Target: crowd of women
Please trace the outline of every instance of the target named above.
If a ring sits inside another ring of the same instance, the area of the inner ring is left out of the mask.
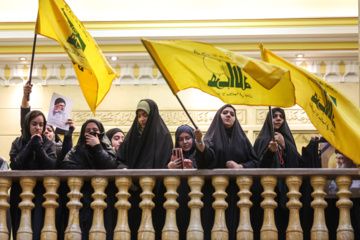
[[[52,126],[47,125],[45,116],[41,111],[31,110],[26,95],[31,92],[32,86],[25,84],[21,112],[21,119],[22,134],[12,144],[10,155],[10,167],[14,170],[77,169],[185,169],[194,168],[203,169],[226,168],[236,169],[251,168],[291,168],[306,167],[309,162],[318,161],[310,158],[303,159],[298,152],[294,139],[287,123],[284,110],[280,108],[273,108],[273,118],[269,113],[253,147],[238,121],[235,108],[227,104],[219,109],[205,135],[198,129],[185,125],[179,127],[175,134],[175,150],[170,132],[160,115],[157,105],[153,100],[145,99],[139,102],[135,111],[136,116],[126,136],[120,128],[109,129],[106,133],[102,123],[91,118],[82,125],[78,142],[73,147],[72,136],[75,126],[70,118],[67,123],[70,127],[62,141],[57,137]],[[239,222],[239,211],[236,205],[238,200],[237,194],[239,190],[234,180],[230,180],[227,189],[227,198],[226,223],[229,230],[229,239],[236,239],[236,232]],[[275,210],[275,219],[279,234],[279,239],[284,239],[290,212],[286,207],[288,189],[284,181],[279,181],[276,188],[278,206]],[[201,213],[202,224],[204,229],[204,239],[210,239],[215,213],[212,207],[214,189],[210,181],[206,181],[202,190],[204,195],[202,199],[204,206]],[[177,222],[181,239],[186,239],[186,230],[189,224],[190,210],[187,206],[190,189],[186,181],[182,180],[178,189],[180,209],[177,213]],[[141,188],[135,180],[130,189],[129,225],[131,230],[132,239],[136,239],[141,217],[141,209],[139,208]],[[157,239],[161,239],[161,233],[165,219],[165,211],[163,207],[165,189],[162,181],[157,181],[154,191],[155,196],[153,200],[155,204],[153,211],[153,222]],[[81,189],[83,206],[80,210],[80,223],[83,239],[87,239],[92,222],[91,196],[93,190],[89,181]],[[41,182],[37,182],[34,191],[35,208],[32,214],[33,239],[39,239],[44,220],[43,195],[45,190]],[[107,207],[104,212],[104,220],[108,239],[112,239],[116,220],[115,195],[117,191],[114,182],[109,182],[106,192]],[[262,186],[255,180],[251,190],[253,194],[251,199],[254,205],[251,212],[255,240],[259,238],[263,214],[260,206]],[[13,239],[15,239],[20,220],[21,213],[18,207],[21,190],[19,183],[13,183],[10,196]],[[59,191],[63,191],[59,199],[60,204],[56,217],[59,239],[63,238],[63,233],[67,224],[68,213],[65,204],[68,200],[65,195],[68,189],[65,183],[61,183]],[[304,227],[305,240],[307,235],[311,230]],[[311,216],[307,216],[304,222],[312,221]],[[273,139],[272,135],[272,125],[275,131]]]

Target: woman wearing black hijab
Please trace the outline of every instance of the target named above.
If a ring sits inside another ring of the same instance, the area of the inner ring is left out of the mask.
[[[159,169],[166,168],[170,161],[173,145],[171,135],[166,125],[160,115],[156,103],[152,100],[147,99],[139,101],[136,111],[136,116],[131,127],[117,153],[117,159],[123,164],[117,168],[124,168],[124,164],[130,169]],[[153,191],[155,195],[154,199],[155,207],[153,210],[153,223],[156,234],[156,239],[161,239],[161,233],[165,220],[165,211],[163,207],[165,190],[163,184],[158,181]],[[141,210],[139,207],[141,189],[137,183],[133,183],[139,188],[136,191],[132,192],[129,200],[132,205],[129,211],[129,222],[132,239],[136,239],[138,229],[140,225],[141,215]]]
[[[187,125],[183,125],[178,127],[175,133],[175,147],[182,149],[184,165],[181,158],[173,159],[168,165],[168,169],[191,169],[196,168],[195,154],[196,150],[194,131],[194,129]],[[182,179],[180,185],[177,190],[179,195],[177,199],[179,206],[176,216],[179,233],[179,239],[186,239],[187,231],[190,219],[190,210],[188,206],[188,202],[190,201],[190,197],[188,195],[190,192],[190,188],[188,184],[187,179]]]
[[[112,128],[106,132],[106,135],[110,141],[113,148],[114,148],[115,152],[117,152],[119,148],[125,137],[125,135],[123,131],[121,129],[117,128]]]
[[[22,135],[14,140],[10,152],[10,167],[14,170],[36,170],[55,169],[56,165],[56,151],[54,143],[45,136],[44,134],[46,123],[46,119],[43,113],[40,111],[35,110],[28,113],[25,117],[24,122],[24,126],[22,130]],[[32,213],[32,221],[33,239],[40,239],[41,230],[43,226],[44,218],[44,208],[41,206],[44,200],[43,195],[45,192],[42,182],[38,182],[33,191],[35,195],[34,199],[35,207]],[[14,182],[11,187],[10,198],[11,207],[10,208],[12,221],[13,239],[16,239],[16,234],[19,227],[21,212],[17,205],[21,202],[20,196],[19,196],[22,191],[19,182]]]
[[[118,165],[116,161],[116,154],[104,132],[104,128],[101,122],[93,119],[90,119],[82,125],[80,136],[77,145],[69,152],[61,163],[61,169],[115,169]],[[94,191],[90,182],[85,182],[81,190],[83,196],[81,199],[83,206],[80,210],[80,226],[82,230],[82,239],[88,239],[93,217],[93,210],[90,206],[92,199],[91,195]],[[112,181],[109,184],[105,191],[107,195],[106,201],[107,203],[107,207],[104,212],[104,219],[107,235],[106,239],[113,239],[113,231],[116,224],[117,212],[114,206],[116,189]],[[64,221],[68,221],[66,217]]]
[[[191,127],[187,125],[183,125],[179,127],[178,127],[175,133],[175,148],[181,148],[182,150],[183,157],[184,163],[184,167],[181,160],[182,159],[175,159],[168,164],[168,168],[171,169],[195,168],[197,167],[195,159],[196,144],[195,143],[194,129]]]
[[[256,154],[250,142],[241,127],[236,115],[236,111],[231,105],[227,104],[218,110],[202,142],[202,134],[200,130],[195,130],[196,146],[197,144],[196,159],[197,165],[199,169],[216,168],[255,168],[259,166],[259,162]],[[239,211],[236,204],[238,200],[237,194],[238,190],[235,180],[230,179],[226,191],[228,195],[227,201],[228,205],[226,212],[226,222],[229,232],[229,239],[236,239],[236,232],[239,221]],[[202,221],[204,229],[205,239],[210,239],[210,233],[214,220],[214,210],[211,206],[213,200],[212,193],[215,191],[210,181],[206,181],[203,190],[204,195],[203,199],[204,203],[204,208],[202,211]]]
[[[273,116],[272,120],[270,113],[268,113],[264,124],[254,145],[255,150],[259,156],[262,168],[296,168],[300,167],[301,161],[301,157],[297,150],[295,142],[289,127],[286,121],[286,118],[284,110],[280,108],[273,108],[272,110]],[[278,206],[275,210],[275,220],[279,235],[279,239],[285,239],[286,231],[289,218],[289,212],[286,206],[288,200],[286,196],[288,189],[284,180],[279,180],[275,190],[277,194],[275,200],[278,204]],[[254,230],[256,234],[260,231],[259,221],[255,221]],[[274,133],[275,141],[272,140],[272,122],[274,127]],[[253,209],[261,207],[256,203],[254,203]],[[253,193],[257,195],[257,199],[260,200],[260,193]],[[262,216],[263,212],[262,211],[254,215]]]

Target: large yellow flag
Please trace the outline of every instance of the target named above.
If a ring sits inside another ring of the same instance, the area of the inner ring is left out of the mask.
[[[217,48],[209,44],[183,40],[163,41],[150,41],[142,39],[144,45],[152,57],[174,94],[181,90],[189,88],[196,88],[202,91],[219,98],[224,102],[231,104],[260,105],[288,107],[295,105],[294,87],[289,78],[289,73],[286,69],[254,59],[243,56],[224,49]]]
[[[296,103],[304,109],[312,123],[328,142],[356,163],[360,163],[360,152],[359,148],[360,140],[360,109],[355,103],[324,80],[316,75],[307,71],[301,67],[299,67],[287,61],[267,50],[262,48],[263,59],[268,62],[285,68],[290,70],[291,79],[295,87]]]
[[[112,82],[116,76],[116,74],[103,55],[100,49],[94,40],[74,14],[66,3],[62,0],[39,0],[39,8],[35,32],[58,41],[63,47],[70,57],[83,93],[85,98],[93,113],[95,114],[95,110],[110,89]]]

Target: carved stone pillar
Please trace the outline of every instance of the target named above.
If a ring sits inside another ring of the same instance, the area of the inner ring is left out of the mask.
[[[299,211],[302,206],[302,204],[299,200],[301,196],[301,194],[299,191],[300,187],[302,183],[302,177],[300,176],[290,176],[286,178],[286,183],[289,189],[289,191],[287,194],[289,200],[286,205],[286,206],[289,210],[289,223],[286,232],[286,239],[297,240],[302,240],[303,238],[303,231],[301,227],[299,212]]]
[[[6,211],[10,208],[10,204],[6,200],[10,197],[9,195],[9,191],[12,182],[10,178],[0,178],[0,239],[9,239],[9,233],[6,218]]]
[[[277,178],[273,176],[265,176],[261,178],[261,183],[263,187],[264,191],[261,195],[264,199],[261,203],[261,206],[264,210],[264,218],[262,227],[260,231],[260,238],[263,239],[278,239],[278,231],[275,224],[274,210],[277,206],[277,202],[273,199],[276,197],[276,193],[274,191],[275,187],[277,183]]]
[[[253,179],[251,177],[243,176],[239,176],[241,177],[237,177],[236,182],[239,187],[240,191],[239,191],[238,195],[240,199],[237,204],[237,205],[240,209],[240,216],[239,225],[237,231],[237,240],[252,240],[253,238],[253,231],[250,220],[250,209],[253,205],[254,204],[250,201],[250,197],[252,196],[250,189],[253,183]]]
[[[178,177],[165,177],[164,182],[165,187],[166,185],[167,192],[165,193],[166,201],[164,204],[164,208],[166,209],[166,216],[165,223],[164,227],[162,231],[162,239],[165,240],[178,240],[179,238],[179,232],[176,221],[176,209],[180,208],[179,207],[179,204],[176,200],[179,195],[177,192],[177,188],[179,187],[180,182],[180,178]]]
[[[105,240],[106,238],[106,232],[104,224],[104,217],[103,212],[107,205],[104,200],[106,197],[105,190],[108,184],[108,182],[107,178],[101,177],[95,177],[91,179],[92,188],[93,187],[94,188],[94,192],[91,197],[95,200],[90,205],[93,210],[94,209],[92,226],[89,232],[89,239],[92,240]]]
[[[140,202],[140,207],[142,210],[142,214],[141,223],[138,232],[138,239],[142,239],[153,240],[155,239],[155,232],[152,221],[152,210],[155,206],[154,201],[153,203],[152,199],[154,195],[152,191],[155,185],[155,178],[153,177],[141,177],[140,180],[140,185],[143,191],[140,195],[142,199],[141,204]]]
[[[338,186],[339,190],[336,195],[340,198],[339,199],[336,204],[336,205],[339,209],[339,225],[337,229],[337,239],[340,240],[353,240],[354,238],[354,231],[351,224],[350,212],[350,208],[354,205],[350,199],[351,193],[349,189],[352,183],[352,180],[350,176],[338,176],[335,181],[337,186]]]
[[[22,192],[20,195],[21,199],[22,197],[22,201],[23,202],[19,203],[19,207],[21,210],[21,215],[20,224],[19,228],[17,232],[17,239],[26,240],[32,240],[32,235],[33,233],[31,223],[31,212],[32,210],[35,206],[32,200],[34,197],[33,190],[36,184],[36,179],[34,178],[29,178],[25,177],[20,179],[20,184],[22,188]]]
[[[118,215],[117,222],[114,232],[114,239],[118,239],[129,240],[131,239],[131,234],[128,222],[128,210],[130,209],[131,205],[128,200],[131,195],[128,191],[130,186],[132,182],[130,177],[117,177],[115,181],[115,183],[119,191],[116,195],[118,199],[117,203],[115,205],[118,211]]]
[[[311,194],[314,199],[311,203],[311,206],[314,210],[314,218],[313,225],[311,231],[311,239],[318,239],[325,240],[329,238],[328,234],[328,230],[326,226],[325,219],[325,211],[324,211],[327,206],[327,204],[325,200],[324,199],[326,195],[325,191],[324,193],[324,189],[326,182],[326,177],[322,176],[315,176],[311,177],[311,184],[314,190],[312,194]]]
[[[204,178],[202,177],[195,176],[193,177],[189,177],[188,181],[191,191],[189,195],[191,199],[188,204],[188,205],[191,210],[189,226],[187,232],[187,239],[190,240],[203,240],[204,236],[204,232],[201,223],[201,213],[200,211],[204,204],[201,200],[203,194],[201,191],[202,187],[204,184]]]
[[[45,209],[45,219],[43,228],[41,232],[41,240],[52,239],[57,239],[57,232],[55,224],[55,210],[59,205],[56,200],[57,199],[59,195],[56,193],[58,188],[60,184],[60,180],[58,178],[46,177],[43,182],[46,192],[43,196],[47,200],[42,204]]]
[[[215,214],[214,225],[211,231],[211,239],[222,240],[228,240],[229,236],[228,231],[226,224],[225,217],[225,210],[227,209],[228,205],[228,203],[224,200],[227,196],[227,194],[225,190],[229,183],[229,181],[228,177],[220,176],[216,176],[212,178],[212,183],[214,187],[215,191],[213,195],[215,199],[214,204],[213,202],[212,206],[215,210]]]
[[[65,231],[65,240],[81,240],[82,234],[80,227],[79,220],[79,211],[82,206],[83,206],[79,199],[81,199],[83,195],[80,191],[82,186],[83,186],[83,178],[77,177],[70,177],[68,180],[68,184],[70,191],[67,196],[68,196],[70,200],[67,204],[67,206],[69,209],[69,214],[68,225]]]

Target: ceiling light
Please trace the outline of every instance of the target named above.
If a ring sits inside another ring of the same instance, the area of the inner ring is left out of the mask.
[[[298,58],[303,58],[304,56],[304,54],[301,53],[294,55]]]
[[[112,61],[116,61],[118,58],[116,56],[112,56],[111,59]]]
[[[19,60],[21,61],[25,61],[27,59],[24,57],[20,57]]]

